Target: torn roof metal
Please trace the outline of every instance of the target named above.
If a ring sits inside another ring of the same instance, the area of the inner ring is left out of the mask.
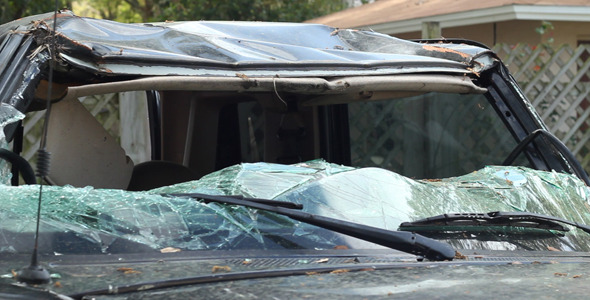
[[[336,29],[322,25],[304,24],[252,22],[178,22],[143,24],[124,24],[111,21],[79,17],[67,11],[59,13],[57,21],[58,55],[64,76],[79,79],[80,71],[98,75],[152,76],[165,75],[220,76],[236,77],[236,73],[258,77],[321,77],[398,74],[435,72],[474,74],[493,65],[493,54],[488,49],[460,44],[420,44],[395,38],[374,32]],[[48,42],[48,36],[53,14],[46,14],[22,19],[0,26],[0,36],[3,40],[2,52],[6,50],[5,43],[12,35],[35,36],[36,54],[42,53]]]

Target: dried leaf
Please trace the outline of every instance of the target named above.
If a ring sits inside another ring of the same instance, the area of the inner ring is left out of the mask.
[[[572,278],[580,278],[583,276],[581,275],[576,275],[572,276]]]
[[[231,272],[231,268],[228,266],[213,266],[212,269],[212,273],[227,272]]]
[[[478,77],[480,77],[480,74],[473,69],[474,68],[469,68],[468,66],[467,70],[471,71],[472,73]]]
[[[519,261],[514,261],[509,264],[516,265],[522,265],[523,263]]]
[[[236,76],[246,80],[250,78],[246,75],[241,73],[236,73]]]
[[[61,282],[57,281],[54,283],[54,287],[59,288],[63,287],[62,286]]]
[[[338,246],[334,246],[333,249],[338,250],[345,250],[350,249],[345,245],[336,245]]]
[[[547,246],[547,249],[550,251],[562,251],[558,249],[550,246]]]
[[[327,258],[324,258],[320,259],[314,262],[317,263],[325,263],[329,261],[329,259]]]
[[[118,268],[117,271],[122,272],[124,274],[140,274],[141,272],[128,267],[120,267],[122,268]]]
[[[130,271],[134,269],[127,267],[121,267],[117,269],[117,271],[122,272]]]
[[[364,268],[362,269],[358,270],[360,271],[375,271],[375,269],[373,268]]]
[[[554,276],[560,277],[563,277],[568,275],[567,273],[556,272],[555,271]]]
[[[455,251],[455,255],[454,258],[457,259],[465,259],[466,261],[467,257],[467,256],[464,255],[457,251]]]
[[[170,253],[181,252],[181,249],[171,247],[167,247],[162,249],[159,251],[162,253]]]
[[[321,273],[315,272],[307,272],[304,274],[309,275],[318,275]]]
[[[330,272],[330,273],[334,274],[347,273],[350,271],[347,269],[337,269]]]
[[[421,179],[422,181],[431,182],[442,182],[442,179]]]
[[[242,265],[248,265],[252,263],[252,260],[250,259],[245,259],[242,261]]]

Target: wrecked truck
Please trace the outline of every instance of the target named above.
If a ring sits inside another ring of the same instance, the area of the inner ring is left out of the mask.
[[[566,146],[550,133],[496,54],[481,44],[464,40],[408,41],[373,32],[331,28],[322,25],[254,22],[175,22],[130,24],[80,17],[68,11],[24,18],[0,26],[0,119],[3,153],[0,193],[0,298],[35,297],[39,299],[235,299],[268,299],[401,297],[406,299],[495,297],[500,298],[583,298],[588,294],[590,223],[588,176]],[[110,133],[84,105],[84,98],[99,95],[116,95],[121,113],[119,135]],[[38,166],[22,158],[23,126],[35,111],[46,112]],[[48,278],[25,277],[31,269],[44,271]]]

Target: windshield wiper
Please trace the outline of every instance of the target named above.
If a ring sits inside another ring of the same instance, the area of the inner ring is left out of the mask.
[[[222,196],[225,197],[229,197],[235,200],[244,200],[261,204],[263,204],[275,207],[281,207],[293,209],[299,209],[297,210],[303,209],[303,205],[301,204],[290,202],[274,200],[269,199],[251,198],[246,198],[240,195],[232,195],[228,196]],[[204,203],[215,202],[219,203],[223,201],[211,199],[200,198]],[[194,193],[190,194],[166,194],[172,196],[195,195],[207,195],[205,194]],[[194,199],[195,197],[190,196]]]
[[[243,206],[272,212],[289,217],[296,220],[364,240],[370,242],[408,253],[423,256],[430,260],[436,261],[447,260],[452,260],[455,255],[455,250],[448,244],[410,232],[388,230],[347,221],[322,216],[295,210],[278,206],[273,206],[248,200],[249,198],[231,196],[211,195],[195,193],[185,193],[183,194],[166,194],[166,196],[181,197],[188,197],[205,201],[216,202],[226,204]]]
[[[444,214],[423,219],[411,222],[405,222],[399,225],[400,230],[417,230],[421,227],[427,227],[432,228],[433,226],[450,227],[473,226],[499,226],[522,227],[534,228],[561,231],[569,231],[569,229],[564,227],[559,223],[570,225],[580,229],[590,234],[590,226],[552,216],[545,215],[526,212],[505,212],[495,211],[497,212],[479,213],[458,213]]]

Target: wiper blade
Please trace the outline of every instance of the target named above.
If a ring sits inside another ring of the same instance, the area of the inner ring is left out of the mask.
[[[570,225],[580,229],[590,234],[590,226],[552,216],[545,215],[526,212],[505,212],[495,211],[497,212],[479,213],[460,213],[444,214],[423,219],[411,222],[405,222],[400,225],[400,230],[404,230],[413,229],[421,227],[443,226],[446,228],[454,226],[501,226],[524,227],[563,231],[569,231],[569,229],[564,227],[559,223]]]
[[[347,221],[322,216],[295,210],[278,206],[273,206],[261,203],[250,201],[248,198],[240,197],[202,194],[198,193],[185,193],[181,194],[166,194],[167,196],[182,197],[187,197],[226,204],[243,206],[272,212],[289,217],[296,220],[357,238],[404,252],[422,256],[434,261],[451,260],[455,257],[455,250],[448,244],[410,232],[388,230]]]
[[[261,204],[263,204],[275,207],[281,207],[293,209],[303,209],[303,205],[301,204],[290,202],[274,200],[269,199],[251,198],[246,198],[240,195],[232,195],[223,197],[230,197],[235,200],[244,200]],[[222,202],[217,200],[200,198],[206,203],[213,202]],[[166,195],[179,196],[186,195],[188,194],[168,194]],[[197,193],[189,194],[190,195],[201,195]],[[202,194],[203,196],[207,194]],[[194,198],[196,197],[191,197]]]

